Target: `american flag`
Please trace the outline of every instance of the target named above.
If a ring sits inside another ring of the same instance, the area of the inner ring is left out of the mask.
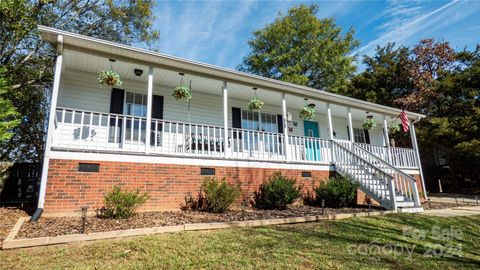
[[[402,126],[403,132],[407,133],[409,129],[408,120],[407,116],[405,111],[403,110],[400,115],[401,122]]]

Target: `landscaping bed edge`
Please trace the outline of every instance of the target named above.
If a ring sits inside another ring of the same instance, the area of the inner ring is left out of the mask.
[[[104,232],[95,232],[87,234],[77,234],[48,237],[14,239],[24,222],[28,220],[28,217],[21,217],[17,222],[8,236],[4,241],[2,245],[2,249],[10,249],[31,247],[87,241],[118,238],[174,232],[186,231],[207,230],[241,227],[254,227],[270,225],[275,225],[299,223],[331,220],[344,219],[354,217],[375,216],[393,213],[396,211],[375,211],[369,212],[342,214],[333,214],[325,216],[321,215],[298,217],[242,221],[207,223],[194,223],[179,225],[119,230]]]

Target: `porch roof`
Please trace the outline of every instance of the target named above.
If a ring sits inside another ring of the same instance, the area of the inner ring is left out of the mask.
[[[339,105],[348,106],[354,108],[391,116],[397,116],[402,110],[395,108],[381,105],[328,92],[324,90],[311,88],[238,71],[168,55],[153,51],[137,48],[73,33],[44,26],[38,26],[42,39],[54,45],[57,45],[59,35],[63,35],[63,47],[95,55],[100,55],[121,60],[185,73],[233,83],[242,84],[278,92],[282,92],[289,94]],[[419,120],[426,115],[407,111],[407,114],[410,119]]]

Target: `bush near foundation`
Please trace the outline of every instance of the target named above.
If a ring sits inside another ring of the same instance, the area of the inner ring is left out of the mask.
[[[316,197],[313,201],[310,197],[309,201],[315,205],[320,206],[323,199],[325,202],[325,207],[340,208],[351,206],[354,205],[355,201],[356,192],[360,185],[358,182],[355,182],[350,178],[338,175],[334,177],[329,178],[326,182],[322,183],[314,189]]]
[[[221,181],[214,177],[205,177],[203,180],[200,191],[197,198],[189,197],[185,199],[185,206],[181,208],[185,210],[200,211],[204,211],[214,213],[223,213],[227,211],[236,199],[240,194],[240,189],[232,185],[228,184],[225,176]]]
[[[114,186],[112,190],[104,194],[104,207],[99,210],[99,216],[106,218],[119,219],[129,218],[135,214],[136,209],[142,205],[147,201],[149,197],[148,193],[142,193],[137,189],[132,191],[126,190],[122,190],[122,188],[118,186]]]
[[[286,209],[287,205],[292,203],[296,200],[301,197],[301,188],[303,187],[297,185],[295,178],[288,178],[282,175],[281,171],[276,171],[270,176],[268,181],[262,183],[258,191],[255,191],[254,196],[254,207],[261,209]]]

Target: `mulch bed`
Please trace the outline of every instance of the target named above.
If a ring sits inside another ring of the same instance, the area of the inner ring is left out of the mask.
[[[256,210],[250,209],[242,213],[242,211],[231,211],[221,214],[217,214],[201,212],[174,211],[170,212],[145,212],[139,213],[132,217],[127,219],[117,220],[94,217],[88,217],[85,229],[85,233],[142,228],[178,225],[193,223],[229,222],[234,221],[273,219],[278,218],[299,217],[317,215],[325,215],[345,213],[353,213],[368,212],[367,208],[343,208],[339,209],[327,208],[322,208],[307,206],[290,206],[285,210]],[[29,238],[75,234],[82,233],[82,221],[80,217],[42,217],[38,222],[32,223],[24,223],[16,238]],[[380,209],[372,209],[372,211],[377,211]]]
[[[441,209],[452,208],[462,206],[462,204],[449,203],[439,202],[433,202],[427,203],[429,202],[424,202],[422,205],[426,211],[427,210]]]
[[[17,208],[12,208],[8,207],[6,208],[0,208],[0,246],[2,242],[6,237],[7,237],[10,232],[10,231],[20,217],[29,216],[24,211]]]

